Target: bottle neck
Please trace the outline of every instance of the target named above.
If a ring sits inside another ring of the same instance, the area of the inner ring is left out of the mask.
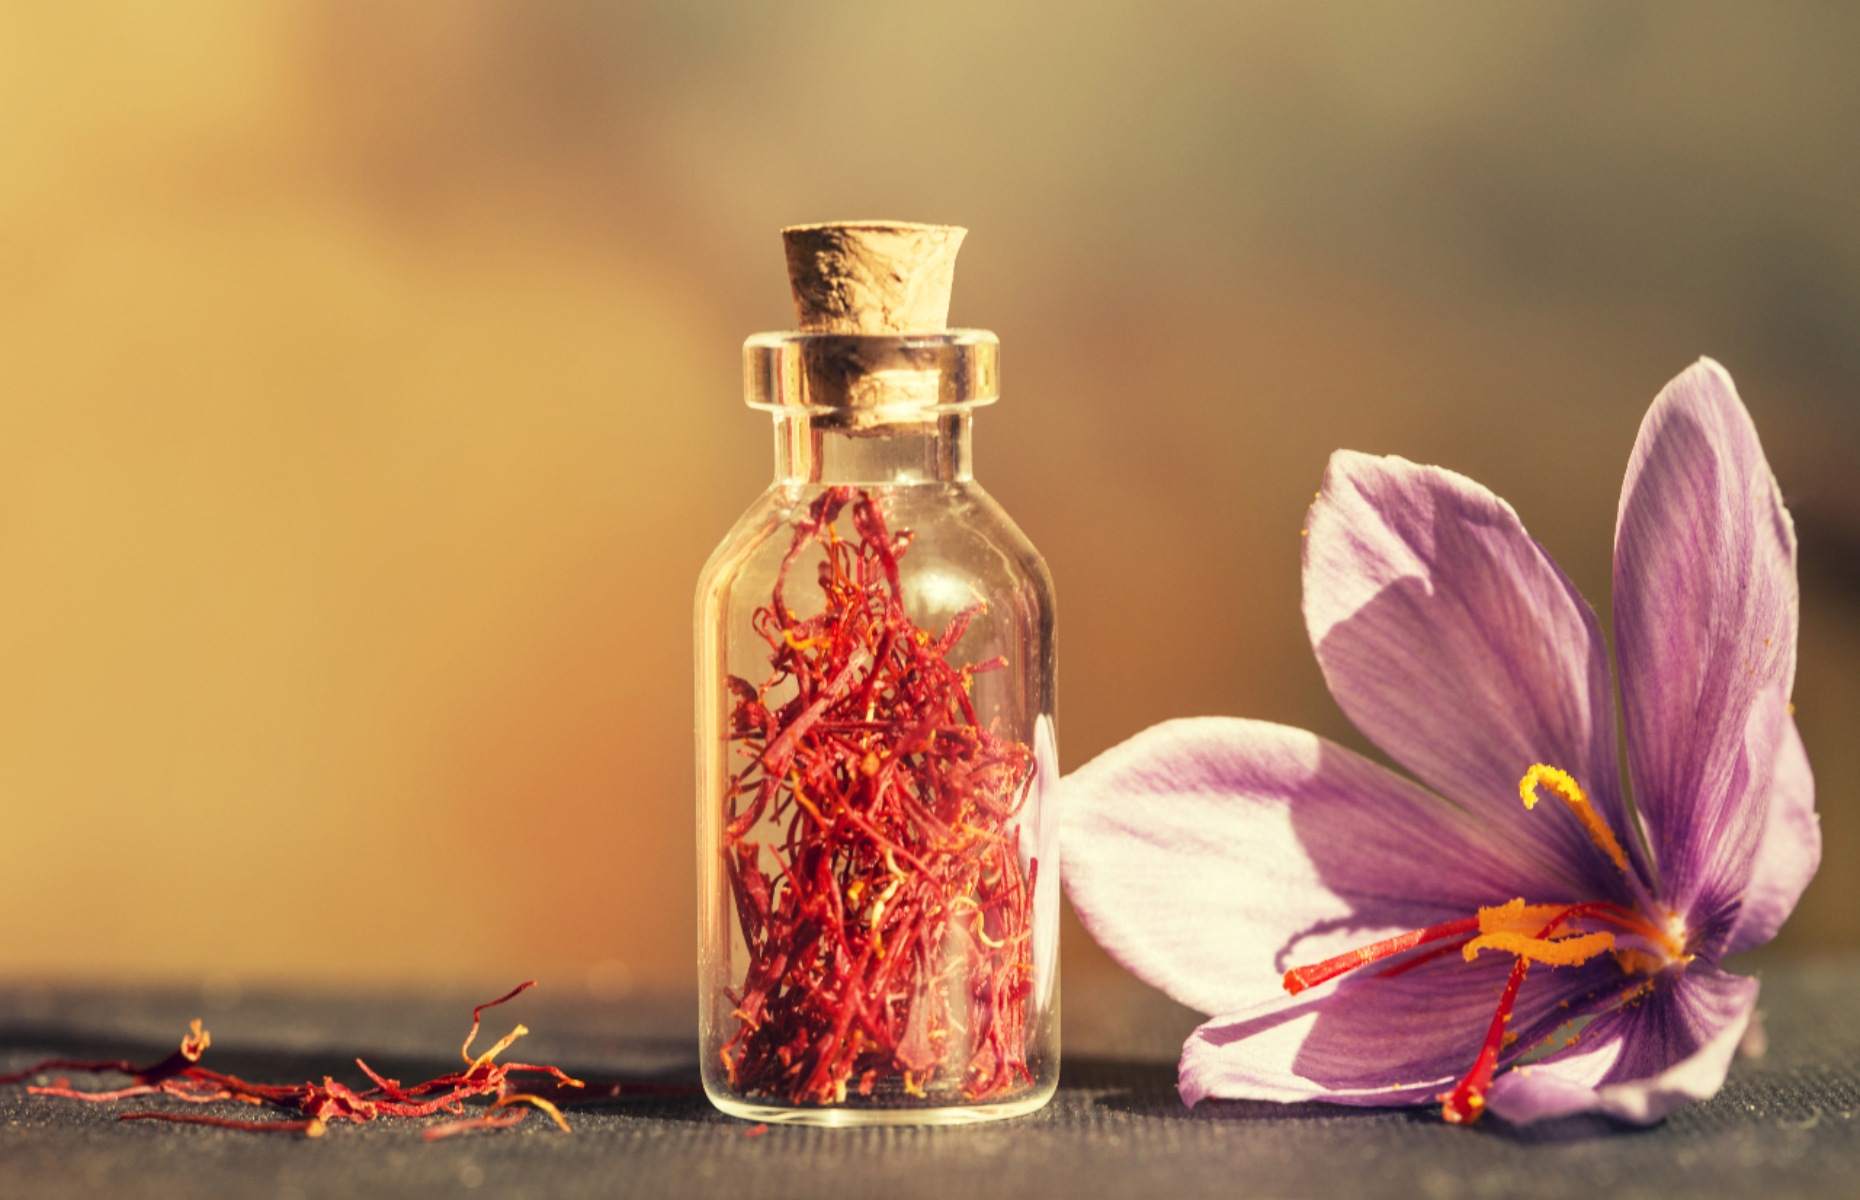
[[[930,419],[855,429],[838,420],[801,413],[778,413],[775,422],[776,478],[786,483],[910,485],[921,483],[969,481],[972,477],[971,452],[972,414],[961,411],[937,414]]]

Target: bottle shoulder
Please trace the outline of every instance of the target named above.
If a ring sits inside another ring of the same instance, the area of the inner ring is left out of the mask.
[[[877,503],[894,535],[910,539],[898,565],[906,575],[936,574],[947,591],[972,591],[987,595],[1005,590],[1022,594],[1023,601],[1050,612],[1053,604],[1053,582],[1045,562],[1029,538],[987,490],[971,479],[902,485],[847,486],[848,493],[869,495]],[[757,497],[724,537],[700,573],[699,599],[730,590],[738,583],[768,576],[789,552],[796,523],[829,486],[777,482]]]
[[[698,589],[700,599],[741,570],[743,564],[775,544],[795,507],[781,484],[775,484],[768,488],[750,505],[725,534],[700,571]]]
[[[1045,560],[1031,540],[998,501],[979,484],[972,481],[960,483],[961,494],[951,501],[957,520],[973,532],[976,537],[1000,554],[1015,573],[1023,575],[1034,585],[1049,607],[1052,602],[1053,582]]]

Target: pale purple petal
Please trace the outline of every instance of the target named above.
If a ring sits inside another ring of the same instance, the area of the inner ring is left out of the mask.
[[[1037,861],[1034,890],[1035,923],[1033,935],[1034,985],[1040,1011],[1049,1012],[1058,979],[1058,957],[1061,859],[1060,833],[1062,824],[1060,775],[1053,717],[1043,714],[1036,719],[1034,742],[1035,770],[1032,786],[1035,792],[1028,802],[1034,809],[1034,830],[1021,832],[1023,869],[1029,869]]]
[[[1740,915],[1766,827],[1772,781],[1785,737],[1793,724],[1780,686],[1759,698],[1750,712],[1737,753],[1723,779],[1724,797],[1703,797],[1694,806],[1700,826],[1690,833],[1691,885],[1679,893],[1663,888],[1662,899],[1685,920],[1692,950],[1715,962],[1723,953]]]
[[[1800,897],[1819,866],[1822,842],[1814,801],[1814,781],[1805,750],[1794,721],[1787,722],[1770,787],[1767,815],[1748,886],[1743,893],[1742,904],[1724,953],[1735,953],[1758,947],[1771,939],[1794,909]]]
[[[1786,697],[1793,679],[1798,615],[1794,531],[1750,419],[1722,367],[1703,359],[1664,388],[1644,420],[1623,485],[1615,549],[1615,625],[1630,766],[1635,795],[1657,858],[1662,897],[1684,911],[1707,889],[1739,891],[1748,877],[1713,880],[1710,872],[1728,867],[1748,872],[1750,857],[1715,854],[1717,841],[1755,838],[1741,827],[1763,828],[1765,797],[1737,785],[1747,726],[1760,697],[1778,690]]]
[[[1494,840],[1465,812],[1374,763],[1308,732],[1230,717],[1167,721],[1110,750],[1064,780],[1063,876],[1067,893],[1095,940],[1130,971],[1202,1013],[1234,1012],[1280,994],[1282,973],[1398,932],[1473,915],[1478,908],[1523,896],[1536,903],[1575,899],[1573,889],[1516,845]]]
[[[1500,1075],[1488,1094],[1489,1112],[1519,1124],[1591,1111],[1641,1125],[1657,1121],[1678,1107],[1714,1095],[1719,1090],[1753,1011],[1759,984],[1753,979],[1731,975],[1701,962],[1686,970],[1659,979],[1650,995],[1595,1019],[1583,1032],[1575,1048]]]
[[[1451,1089],[1475,1062],[1514,961],[1503,955],[1486,955],[1468,964],[1456,952],[1396,977],[1374,973],[1381,968],[1365,968],[1324,993],[1285,997],[1203,1024],[1184,1046],[1178,1089],[1191,1106],[1204,1098],[1292,1101],[1316,1100],[1357,1105],[1427,1103]],[[1596,1003],[1614,997],[1624,982],[1612,959],[1576,967],[1532,969],[1520,991],[1509,1029],[1519,1034],[1517,1054]]]
[[[1518,796],[1518,783],[1534,762],[1557,766],[1573,775],[1626,844],[1606,647],[1593,612],[1504,501],[1463,475],[1402,460],[1341,451],[1334,455],[1307,523],[1303,584],[1307,628],[1332,694],[1358,728],[1428,785],[1477,814],[1500,840],[1529,843],[1597,895],[1619,896],[1623,885],[1616,869],[1560,804],[1527,813]]]

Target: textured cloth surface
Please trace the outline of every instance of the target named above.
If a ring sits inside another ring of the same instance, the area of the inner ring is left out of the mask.
[[[1860,1171],[1860,959],[1773,964],[1762,970],[1767,1054],[1738,1061],[1722,1094],[1645,1131],[1582,1118],[1517,1131],[1490,1120],[1470,1130],[1445,1127],[1434,1112],[1224,1103],[1186,1110],[1174,1094],[1174,1055],[1195,1016],[1133,983],[1066,990],[1066,1053],[1058,1098],[1039,1115],[980,1127],[824,1130],[772,1127],[760,1136],[713,1111],[700,1093],[615,1100],[569,1110],[570,1137],[537,1115],[516,1129],[424,1143],[416,1121],[333,1126],[321,1140],[114,1120],[125,1107],[185,1107],[162,1099],[99,1107],[0,1087],[0,1197],[331,1196],[605,1196],[835,1197],[1255,1197],[1729,1197],[1854,1196]],[[221,986],[201,992],[83,991],[0,985],[0,1072],[53,1055],[154,1061],[172,1050],[191,1017],[202,1016],[215,1038],[206,1063],[263,1083],[334,1077],[361,1086],[354,1056],[406,1082],[455,1068],[474,995],[240,996]],[[485,1017],[491,1039],[519,1020],[536,1032],[520,1044],[522,1060],[557,1063],[587,1078],[696,1084],[695,1007],[683,999],[567,1000],[539,991]],[[242,1104],[186,1109],[250,1117]]]

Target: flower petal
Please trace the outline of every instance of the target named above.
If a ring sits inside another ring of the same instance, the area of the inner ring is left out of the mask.
[[[1653,1123],[1684,1104],[1711,1097],[1721,1088],[1732,1058],[1750,1020],[1758,990],[1757,980],[1731,975],[1701,962],[1659,984],[1648,997],[1597,1018],[1581,1035],[1577,1048],[1500,1075],[1487,1095],[1491,1113],[1517,1124],[1593,1111],[1638,1124]]]
[[[1780,764],[1781,748],[1793,724],[1780,685],[1757,699],[1736,749],[1736,755],[1714,786],[1723,787],[1722,795],[1706,795],[1693,805],[1700,827],[1690,832],[1684,873],[1675,872],[1683,887],[1666,886],[1662,894],[1687,923],[1693,951],[1715,962],[1722,956],[1741,914],[1764,836],[1775,768]]]
[[[1744,836],[1741,826],[1763,827],[1763,797],[1733,786],[1752,713],[1764,693],[1779,689],[1786,698],[1793,678],[1798,616],[1794,531],[1752,424],[1724,368],[1706,358],[1662,390],[1644,420],[1623,485],[1615,549],[1615,626],[1633,790],[1657,859],[1662,896],[1684,910],[1712,883],[1707,874],[1728,864],[1707,862],[1713,841]],[[1722,886],[1740,891],[1744,879],[1730,879]]]
[[[1820,863],[1822,842],[1814,801],[1814,781],[1804,747],[1793,719],[1785,727],[1770,786],[1768,809],[1749,884],[1745,890],[1740,911],[1724,952],[1734,954],[1769,942],[1793,910]]]
[[[1034,908],[1039,917],[1033,933],[1035,995],[1041,1012],[1050,1011],[1058,977],[1060,870],[1061,791],[1054,719],[1044,713],[1036,719],[1034,740],[1035,770],[1032,786],[1037,793],[1027,802],[1035,807],[1032,830],[1026,830],[1018,819],[1015,823],[1021,844],[1022,869],[1035,871]]]
[[[1364,972],[1349,977],[1326,995],[1287,997],[1203,1024],[1184,1045],[1178,1088],[1188,1105],[1205,1098],[1293,1101],[1315,1100],[1356,1105],[1425,1103],[1434,1101],[1473,1066],[1514,962],[1507,956],[1487,954],[1469,965],[1455,953],[1395,977]],[[1509,1028],[1520,1035],[1513,1055],[1520,1053],[1593,1004],[1618,992],[1623,977],[1610,958],[1577,967],[1532,969],[1520,991]]]
[[[1573,775],[1611,826],[1624,835],[1610,679],[1605,645],[1593,611],[1503,501],[1470,479],[1442,469],[1341,450],[1332,457],[1319,498],[1309,514],[1304,564],[1304,607],[1310,637],[1332,693],[1358,728],[1425,783],[1474,812],[1500,837],[1536,845],[1597,895],[1617,895],[1623,885],[1614,867],[1566,811],[1528,813],[1518,800],[1518,782],[1533,762],[1557,766]]]
[[[1064,780],[1063,878],[1068,895],[1094,938],[1122,965],[1185,1004],[1208,1013],[1237,1011],[1281,994],[1282,972],[1408,929],[1473,915],[1479,907],[1521,896],[1544,902],[1575,898],[1572,888],[1515,845],[1494,841],[1460,809],[1364,758],[1303,730],[1232,718],[1197,718],[1159,724],[1100,756]]]

